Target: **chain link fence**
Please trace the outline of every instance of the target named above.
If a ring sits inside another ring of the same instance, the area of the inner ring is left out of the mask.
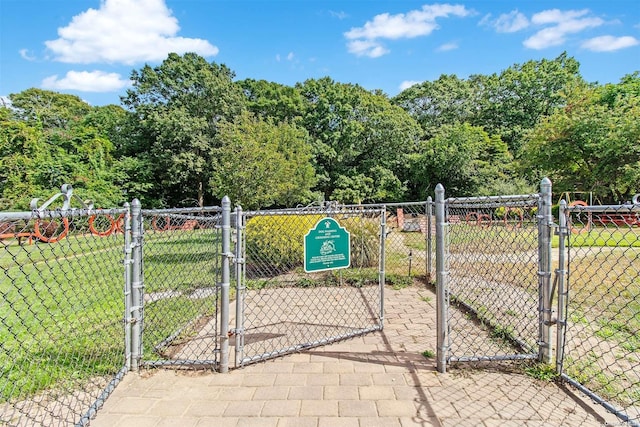
[[[434,243],[435,229],[435,219],[433,215],[433,204],[430,199],[422,202],[391,203],[382,205],[367,205],[368,208],[385,210],[386,222],[386,236],[385,240],[386,254],[385,264],[387,274],[396,276],[414,278],[429,283],[435,276],[435,247]]]
[[[3,213],[0,227],[2,276],[0,286],[0,426],[44,425],[46,426],[85,424],[126,371],[125,364],[123,277],[125,273],[123,260],[125,209],[83,211],[63,212],[51,210],[19,213]]]
[[[584,202],[577,201],[570,206],[562,205],[559,216],[562,221],[560,229],[559,298],[558,310],[561,327],[558,338],[558,371],[563,377],[631,425],[640,426],[640,227],[640,205],[600,206],[589,206]]]
[[[221,208],[183,208],[182,209],[142,210],[144,237],[144,309],[142,365],[194,365],[204,367],[215,367],[218,361],[219,348],[217,336],[219,317],[219,295],[221,247]]]
[[[236,366],[324,344],[382,328],[384,267],[381,256],[381,233],[384,228],[383,210],[362,207],[326,206],[328,207],[237,213],[242,223],[239,227],[241,247],[236,247],[237,253],[246,254],[238,258],[236,277],[242,278],[237,283],[236,327],[233,338]],[[326,217],[335,220],[339,227],[349,233],[350,262],[347,269],[332,269],[332,260],[340,260],[339,239],[326,239],[320,249],[329,264],[317,270],[305,266],[306,236],[325,227]]]
[[[60,192],[38,207],[38,199],[33,199],[31,212],[0,212],[0,261],[3,273],[0,277],[0,418],[1,426],[86,426],[128,370],[150,365],[217,367],[220,352],[218,343],[221,248],[221,208],[192,208],[168,210],[142,210],[138,201],[119,209],[98,209],[74,196],[71,186],[64,185]]]
[[[538,228],[537,215],[539,196],[535,194],[519,196],[461,198],[450,198],[446,200],[445,212],[448,231],[446,266],[448,272],[449,302],[457,310],[448,310],[448,362],[506,359],[537,358],[540,338],[538,263]]]

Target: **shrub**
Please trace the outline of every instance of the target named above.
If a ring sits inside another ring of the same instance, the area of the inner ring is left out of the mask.
[[[267,215],[252,217],[247,223],[246,229],[247,273],[250,277],[274,276],[293,269],[303,265],[304,251],[304,237],[315,224],[325,216],[315,214],[313,215]],[[379,250],[379,224],[374,220],[369,220],[358,217],[352,217],[344,219],[338,219],[339,224],[349,230],[351,242],[351,266],[355,268],[374,267],[378,265]]]
[[[304,235],[323,217],[319,215],[264,215],[253,217],[247,222],[246,229],[247,274],[251,277],[276,275],[302,265],[304,253]]]

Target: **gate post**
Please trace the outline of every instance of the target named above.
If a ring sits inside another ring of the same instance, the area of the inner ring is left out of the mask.
[[[386,239],[386,205],[383,205],[382,208],[380,228],[380,239],[379,262],[379,290],[380,294],[379,305],[379,321],[380,330],[384,329],[384,290],[386,270],[386,253],[385,249]]]
[[[132,297],[132,270],[133,262],[132,255],[133,249],[131,240],[131,212],[130,205],[127,201],[124,205],[126,212],[124,218],[124,298],[125,310],[124,315],[125,337],[125,365],[128,371],[132,369],[132,354],[131,335],[132,331],[131,314],[131,307],[133,306]]]
[[[557,316],[558,320],[556,346],[556,371],[559,375],[563,373],[565,335],[568,299],[568,287],[565,281],[567,279],[568,271],[565,254],[566,240],[568,236],[567,219],[567,205],[566,200],[561,200],[559,211],[559,228],[558,233],[559,237],[558,254],[558,268],[556,272],[558,298],[557,301]]]
[[[221,283],[221,291],[220,295],[221,303],[221,319],[219,340],[220,346],[220,372],[224,373],[228,372],[229,364],[229,300],[230,276],[230,258],[234,256],[230,251],[230,207],[231,203],[228,196],[224,196],[222,200],[222,242]]]
[[[426,275],[429,282],[431,281],[431,274],[433,261],[432,258],[432,226],[433,204],[432,197],[428,195],[426,203],[426,210],[425,210],[427,230],[426,231],[426,251],[427,249],[426,258]]]
[[[553,226],[552,205],[552,183],[547,177],[542,179],[540,186],[540,197],[538,205],[538,261],[539,265],[538,269],[539,295],[539,360],[544,363],[551,363],[553,352],[552,346],[553,334],[552,328],[553,318],[552,299],[553,301],[551,277],[552,268],[551,249],[551,231]]]
[[[436,229],[436,284],[437,306],[437,370],[442,373],[446,373],[446,366],[448,351],[448,303],[449,305],[448,273],[447,269],[448,261],[446,258],[447,227],[445,213],[445,189],[441,184],[437,184],[435,191]]]
[[[144,287],[142,269],[143,255],[142,257],[143,233],[143,224],[141,202],[137,199],[133,199],[131,206],[131,225],[132,233],[131,237],[132,249],[131,290],[130,322],[131,326],[131,370],[138,370],[142,356],[142,337],[144,313],[143,311],[144,291]]]
[[[236,314],[235,341],[235,366],[238,367],[242,363],[244,342],[244,294],[245,290],[244,249],[243,233],[244,227],[244,220],[241,206],[237,206],[235,211],[236,217],[236,236],[235,259],[236,293]]]

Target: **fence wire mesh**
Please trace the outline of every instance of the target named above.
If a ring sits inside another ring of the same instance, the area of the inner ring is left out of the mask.
[[[386,236],[385,240],[386,252],[385,263],[387,275],[393,278],[394,276],[416,278],[427,281],[435,276],[435,245],[432,240],[435,235],[435,219],[432,213],[432,204],[428,202],[408,202],[406,203],[394,203],[382,205],[367,205],[368,208],[384,209],[386,217]]]
[[[567,236],[568,266],[567,306],[563,308],[565,313],[564,357],[561,361],[561,372],[568,378],[596,395],[606,406],[632,425],[640,426],[640,227],[640,205],[612,206],[587,206],[583,203],[570,206],[566,212],[568,231],[561,236]]]
[[[240,322],[233,338],[236,353],[235,360],[239,365],[323,344],[381,328],[382,290],[380,286],[380,236],[382,211],[364,208],[341,208],[337,209],[312,209],[281,211],[268,211],[245,213],[243,240],[246,255],[244,260],[243,279],[238,290]],[[331,217],[350,233],[350,267],[346,269],[311,272],[304,272],[304,236],[325,217]]]
[[[538,195],[446,199],[446,220],[448,224],[448,238],[447,269],[449,276],[449,296],[451,305],[459,309],[448,311],[449,343],[449,361],[477,361],[482,360],[537,357],[539,339],[538,242],[537,217]],[[471,327],[472,322],[482,328]]]
[[[144,244],[144,316],[142,362],[147,365],[190,365],[215,366],[218,360],[218,325],[221,238],[220,224],[221,218],[220,208],[187,208],[167,210],[143,210]]]
[[[65,426],[85,423],[108,389],[122,376],[125,363],[123,276],[124,210],[101,211],[90,213],[80,211],[64,216],[55,211],[41,211],[40,216],[4,214],[0,227],[2,276],[0,283],[0,426],[25,426],[30,425]]]

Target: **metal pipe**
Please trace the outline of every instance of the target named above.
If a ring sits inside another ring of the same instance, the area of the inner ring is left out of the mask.
[[[384,326],[384,288],[386,277],[385,278],[386,256],[385,248],[386,238],[386,208],[384,204],[381,212],[380,235],[380,248],[379,271],[379,291],[380,295],[379,302],[379,324],[381,330]]]
[[[144,288],[143,269],[142,265],[143,259],[142,247],[143,243],[143,222],[141,210],[141,204],[138,199],[134,199],[131,204],[132,250],[132,270],[131,288],[132,292],[131,320],[132,329],[131,346],[131,370],[138,370],[143,355],[142,351],[143,312]]]
[[[445,268],[448,264],[446,257],[447,227],[445,213],[445,189],[441,184],[437,184],[435,192],[436,224],[436,285],[437,307],[437,370],[442,373],[446,373],[446,367],[448,352],[448,272]]]
[[[556,271],[558,299],[557,302],[557,320],[556,361],[556,371],[561,375],[563,370],[564,352],[565,338],[567,319],[568,287],[568,266],[566,265],[565,250],[566,239],[568,238],[567,220],[566,215],[567,204],[565,200],[561,200],[559,211],[559,226],[558,233],[559,237],[558,256],[558,267]],[[565,280],[567,280],[567,285],[565,289]]]
[[[228,372],[229,364],[229,299],[230,277],[230,260],[233,255],[230,251],[230,209],[231,203],[229,197],[225,196],[222,201],[222,237],[221,292],[221,320],[219,340],[220,346],[220,372],[224,373]]]
[[[235,338],[235,366],[239,367],[243,358],[244,348],[244,296],[245,290],[244,261],[243,232],[244,228],[242,210],[241,206],[236,206],[236,245],[235,252],[236,256],[235,261],[236,289],[236,315]]]
[[[432,264],[433,263],[432,256],[432,224],[433,206],[433,202],[431,196],[428,196],[426,203],[426,216],[427,222],[426,245],[426,270],[427,280],[431,282],[431,278]]]
[[[553,333],[552,328],[553,318],[552,299],[553,301],[551,278],[552,265],[551,260],[551,230],[553,226],[553,218],[551,210],[552,204],[552,187],[551,182],[548,178],[544,178],[541,182],[540,187],[540,198],[538,202],[538,250],[539,316],[539,353],[540,361],[544,363],[551,363],[553,355],[552,342]]]

